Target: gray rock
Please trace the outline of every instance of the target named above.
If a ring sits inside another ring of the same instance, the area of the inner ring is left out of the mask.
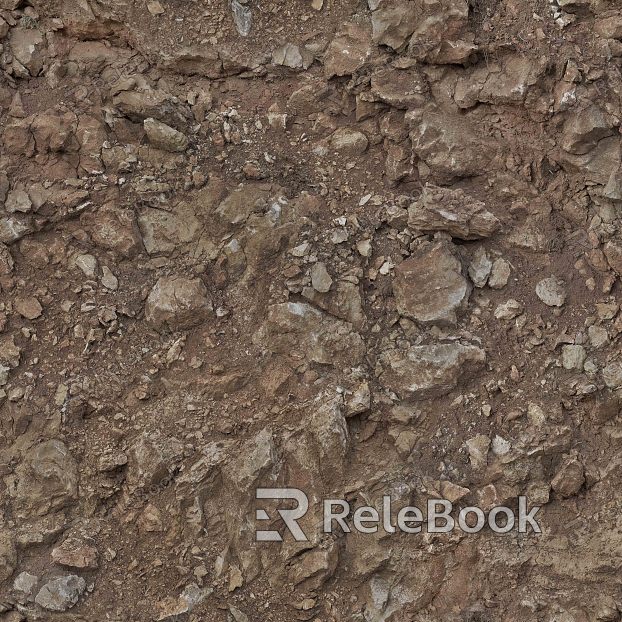
[[[230,0],[230,4],[235,25],[240,36],[246,37],[249,35],[252,25],[252,14],[250,8],[238,0]]]
[[[36,576],[24,571],[19,574],[15,579],[13,585],[13,590],[26,598],[30,598],[34,593],[36,587],[39,581],[39,577]]]
[[[587,355],[584,347],[580,345],[564,345],[562,348],[562,364],[565,370],[582,370]]]
[[[408,211],[408,224],[412,228],[427,232],[445,231],[455,238],[466,240],[474,240],[488,237],[495,233],[500,227],[500,221],[490,212],[486,208],[484,203],[472,198],[460,189],[455,190],[427,185],[423,189],[421,197],[411,205]]]
[[[35,599],[36,604],[48,610],[61,612],[70,609],[76,604],[86,588],[86,583],[84,579],[76,575],[69,575],[48,581],[40,590]]]
[[[622,362],[612,362],[602,369],[602,373],[603,379],[608,388],[614,389],[618,389],[622,387]]]
[[[23,189],[16,189],[9,192],[5,204],[6,211],[10,213],[18,212],[25,213],[29,212],[32,208],[32,203],[28,194]]]

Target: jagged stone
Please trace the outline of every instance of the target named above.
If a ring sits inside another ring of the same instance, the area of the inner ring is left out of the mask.
[[[467,306],[471,288],[463,273],[462,265],[454,248],[448,243],[442,242],[431,245],[425,245],[409,258],[397,266],[395,279],[393,285],[398,311],[403,315],[426,325],[435,324],[445,326],[455,326],[459,315]]]
[[[410,227],[426,232],[445,231],[455,238],[470,240],[485,238],[494,234],[500,227],[500,221],[490,212],[486,208],[484,203],[471,197],[461,190],[455,190],[427,185],[423,188],[421,197],[410,206],[408,214],[408,223]]]
[[[403,399],[421,399],[439,397],[450,392],[458,386],[459,382],[467,381],[483,368],[486,358],[485,351],[477,346],[458,341],[456,342],[414,346],[404,352],[397,350],[389,350],[383,353],[380,358],[383,370],[379,377],[380,382],[387,388],[395,392]]]

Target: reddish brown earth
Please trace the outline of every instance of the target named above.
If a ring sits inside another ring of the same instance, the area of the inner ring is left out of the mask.
[[[0,622],[35,620],[111,621],[320,622],[614,622],[622,619],[622,464],[620,314],[622,175],[620,154],[622,13],[616,1],[453,0],[285,1],[0,0]],[[379,507],[388,493],[397,508],[445,496],[464,506],[516,505],[519,494],[538,506],[542,534],[464,534],[321,533],[320,504],[324,497]],[[302,523],[310,542],[296,543],[275,518],[285,543],[255,543],[255,489],[267,486],[299,487],[314,506]]]

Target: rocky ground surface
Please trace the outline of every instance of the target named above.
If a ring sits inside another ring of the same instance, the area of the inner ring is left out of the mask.
[[[622,13],[619,0],[199,0],[0,0],[0,620],[124,621],[611,622],[621,620],[622,602],[622,370],[621,337],[622,214],[621,105]],[[322,534],[316,518],[302,520],[311,541],[255,544],[255,488],[297,485],[314,501],[333,496],[376,506],[385,493],[406,506],[444,495],[461,506],[512,504],[521,493],[540,506],[541,534],[356,534]]]

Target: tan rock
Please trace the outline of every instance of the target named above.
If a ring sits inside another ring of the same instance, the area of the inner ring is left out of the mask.
[[[32,296],[15,299],[15,310],[26,319],[33,320],[41,316],[43,309],[37,298]]]
[[[142,246],[140,233],[132,210],[120,208],[109,202],[98,210],[84,214],[81,219],[81,223],[88,230],[94,243],[99,247],[116,252],[123,257],[132,258],[142,251]]]
[[[87,569],[98,569],[98,550],[93,544],[89,544],[80,539],[69,537],[64,540],[60,546],[56,547],[52,550],[51,557],[53,562],[60,565],[72,568]]]
[[[385,45],[396,50],[402,47],[407,41],[415,29],[417,23],[418,13],[417,8],[415,3],[404,0],[391,0],[381,4],[379,8],[372,12],[372,33],[373,41],[381,45]]]
[[[32,519],[33,516],[42,516],[51,511],[56,511],[63,508],[77,500],[78,478],[78,471],[77,464],[64,443],[59,440],[50,440],[36,445],[26,453],[21,464],[16,468],[16,482],[14,498],[14,508],[19,517]]]
[[[149,141],[154,147],[170,152],[184,152],[188,146],[188,139],[185,135],[173,128],[163,123],[152,118],[147,118],[143,123],[146,134]]]
[[[551,483],[552,489],[563,497],[566,498],[577,494],[585,482],[584,468],[582,464],[576,456],[568,456],[563,461]]]
[[[407,351],[389,350],[383,353],[380,358],[383,369],[379,379],[384,386],[395,392],[403,399],[423,399],[442,396],[450,392],[457,387],[458,383],[468,380],[483,368],[486,358],[485,351],[476,346],[458,341],[449,343],[442,343],[410,347]]]
[[[329,365],[357,365],[365,351],[364,343],[360,335],[354,331],[351,324],[331,317],[307,304],[290,302],[270,306],[268,313],[268,317],[260,329],[253,337],[254,342],[262,345],[272,352]]]
[[[410,205],[408,223],[410,227],[426,232],[445,231],[453,237],[466,240],[471,240],[485,238],[494,234],[500,227],[500,221],[490,212],[486,208],[484,203],[473,198],[460,189],[455,190],[426,185],[419,199]]]
[[[204,322],[211,316],[213,308],[205,286],[199,278],[191,279],[183,277],[161,277],[150,292],[145,305],[145,318],[152,326],[161,331],[173,331],[190,329]]]

